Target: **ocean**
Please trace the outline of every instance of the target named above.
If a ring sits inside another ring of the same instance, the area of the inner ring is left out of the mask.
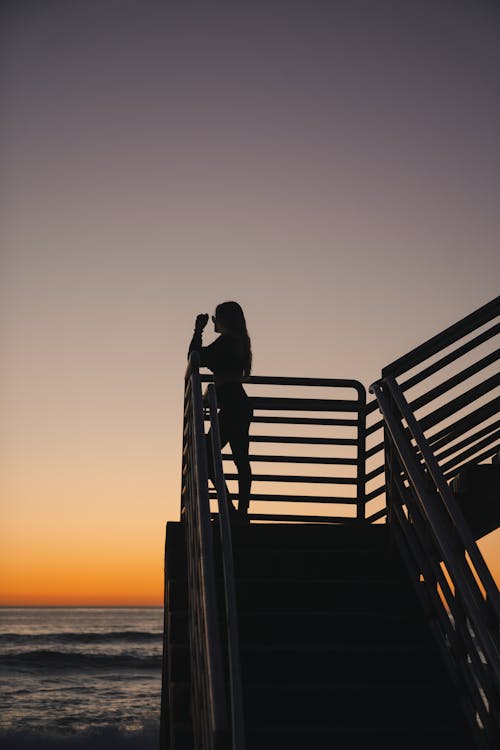
[[[0,608],[0,747],[4,750],[129,750],[158,750],[161,680],[163,614],[162,608]]]

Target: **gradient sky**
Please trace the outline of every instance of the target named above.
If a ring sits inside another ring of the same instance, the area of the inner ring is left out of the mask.
[[[245,311],[254,349],[254,374],[357,378],[369,386],[385,364],[498,295],[500,274],[500,5],[493,0],[266,0],[243,3],[136,0],[14,0],[2,3],[0,156],[1,175],[1,475],[0,604],[162,603],[164,522],[178,519],[183,376],[194,317],[226,299],[238,299]]]

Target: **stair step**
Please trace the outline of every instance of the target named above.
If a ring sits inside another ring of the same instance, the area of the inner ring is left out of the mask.
[[[316,726],[292,727],[285,725],[268,726],[249,729],[247,733],[247,750],[276,750],[281,747],[290,750],[303,750],[309,747],[317,750],[331,748],[338,750],[369,750],[373,748],[383,748],[383,750],[440,750],[446,748],[450,750],[473,750],[470,735],[465,735],[459,731],[449,729],[443,730],[422,730],[417,724],[409,728],[396,730],[391,727],[365,730],[355,728],[345,729],[323,729]]]
[[[327,524],[261,523],[252,523],[246,526],[233,526],[232,531],[233,545],[238,548],[248,546],[255,548],[271,547],[284,549],[288,547],[298,548],[302,547],[309,548],[334,548],[359,549],[370,547],[375,549],[386,548],[391,542],[386,524],[367,525]],[[214,528],[214,539],[219,540],[218,530]]]
[[[316,647],[312,645],[288,646],[264,648],[243,643],[241,647],[241,665],[244,684],[260,684],[265,680],[266,684],[280,685],[287,683],[331,684],[331,683],[376,685],[382,682],[402,684],[410,683],[426,685],[441,681],[448,689],[449,681],[445,666],[437,656],[435,649],[430,650],[425,646],[412,645],[406,646],[387,645],[383,647],[348,645],[340,643],[329,646],[320,645]]]
[[[387,526],[271,524],[254,523],[233,529],[247,745],[247,750],[334,748],[338,750],[364,750],[375,745],[388,750],[443,750],[472,750],[472,741],[443,661],[427,625],[418,597],[391,540]],[[191,718],[187,569],[184,524],[168,522],[167,529],[166,576],[167,667],[170,750],[194,750]],[[218,592],[222,614],[224,600],[217,521],[213,522]]]
[[[241,579],[237,581],[237,600],[239,612],[272,609],[276,611],[281,610],[311,611],[320,609],[326,611],[364,611],[369,610],[393,612],[411,610],[415,608],[416,595],[409,584],[404,585],[397,581],[385,579],[371,581],[361,580],[354,586],[350,580],[313,580],[269,578],[265,579]]]
[[[171,728],[169,750],[195,750],[195,745],[191,722],[185,721],[180,722],[175,722],[175,726]]]
[[[323,644],[327,645],[338,642],[345,644],[409,644],[432,644],[432,637],[423,617],[411,614],[387,613],[370,611],[364,612],[331,612],[325,611],[293,612],[285,611],[244,612],[239,614],[239,630],[240,640],[248,645],[289,645],[305,643]],[[186,645],[188,637],[188,612],[171,612],[168,616],[169,641],[174,644]]]
[[[408,577],[400,564],[395,563],[393,551],[388,549],[353,548],[349,549],[342,548],[304,547],[297,548],[291,547],[282,548],[268,547],[261,548],[241,547],[235,545],[233,551],[236,577],[267,577],[272,570],[274,577],[318,579],[337,577],[352,580],[360,579],[389,578],[401,579]]]
[[[449,693],[443,694],[438,686],[407,684],[389,685],[382,683],[370,685],[361,684],[343,685],[304,685],[288,683],[279,687],[262,684],[254,684],[245,688],[245,718],[248,727],[277,724],[285,724],[290,727],[315,724],[318,728],[349,729],[353,727],[379,730],[387,727],[389,709],[391,729],[402,729],[417,725],[422,729],[444,731],[461,727],[464,732],[467,728],[457,706],[456,697]]]
[[[239,617],[239,629],[241,642],[246,644],[281,645],[305,644],[328,645],[332,643],[374,645],[420,644],[434,647],[431,634],[422,618],[407,617],[397,614],[389,614],[374,612],[312,612],[298,613],[284,611],[276,612],[241,613]]]
[[[400,611],[416,611],[416,595],[409,583],[390,579],[362,580],[353,585],[351,580],[319,580],[268,578],[246,578],[237,580],[237,603],[239,612],[259,610],[285,610],[308,611],[322,609],[326,611],[364,611],[369,610],[393,612]],[[171,611],[188,609],[188,596],[187,581],[183,579],[172,579],[168,584],[167,605]],[[218,579],[219,600],[223,602],[223,580]]]

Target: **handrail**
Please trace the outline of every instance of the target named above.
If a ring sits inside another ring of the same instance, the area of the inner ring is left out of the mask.
[[[254,376],[243,379],[253,408],[250,461],[264,468],[253,474],[251,505],[282,504],[283,512],[250,513],[251,520],[290,522],[368,524],[387,518],[416,587],[473,727],[486,750],[500,746],[500,600],[498,591],[450,483],[469,464],[484,462],[498,451],[500,431],[496,420],[500,399],[493,394],[500,380],[497,372],[490,374],[500,355],[492,346],[500,330],[500,296],[383,369],[381,378],[369,388],[375,398],[367,404],[365,387],[357,380]],[[199,374],[199,355],[193,351],[185,376],[181,513],[186,525],[192,673],[192,710],[196,747],[200,750],[217,750],[222,746],[243,750],[245,741],[236,596],[230,518],[225,482],[236,482],[238,475],[224,470],[222,462],[234,462],[233,454],[221,452],[215,384],[211,375]],[[213,534],[217,528],[220,533],[227,640],[221,636],[216,594]],[[204,422],[210,419],[215,490],[209,490]],[[206,383],[209,409],[204,411],[200,384]],[[227,661],[228,691],[225,686],[223,662]],[[218,514],[209,504],[216,499]],[[227,659],[223,659],[222,644],[227,648]],[[354,388],[356,396],[343,392]]]
[[[370,506],[370,512],[366,520],[370,523],[386,519],[387,515],[386,492],[385,461],[385,448],[383,419],[380,418],[377,400],[374,398],[366,404],[366,416],[365,461],[366,465],[365,488],[365,506]]]
[[[425,360],[452,344],[469,333],[492,320],[500,312],[500,296],[498,296],[477,310],[447,328],[400,358],[383,368],[381,377],[391,376],[396,377],[403,373],[408,371]]]
[[[208,493],[208,479],[203,410],[199,369],[199,356],[197,352],[191,352],[185,379],[181,515],[186,525],[186,540],[188,564],[189,634],[191,662],[191,694],[193,725],[196,747],[202,750],[216,750],[225,745],[228,731],[220,636],[216,596],[214,557]]]
[[[382,369],[382,378],[371,386],[385,429],[386,480],[388,521],[405,560],[455,683],[464,698],[465,710],[481,747],[489,750],[500,746],[500,599],[497,587],[476,542],[475,537],[452,488],[450,481],[469,465],[482,463],[498,451],[500,397],[491,397],[500,382],[498,371],[491,374],[500,353],[494,341],[500,331],[500,296]]]
[[[251,464],[268,465],[273,469],[256,472],[253,465],[251,520],[345,523],[365,522],[365,414],[366,390],[358,380],[269,376],[252,376],[241,380],[247,389],[254,414],[250,439],[252,451],[249,457]],[[284,511],[254,512],[257,504],[263,509],[263,504],[279,503]],[[304,445],[323,446],[314,456],[304,454]],[[225,474],[226,482],[236,482],[237,474],[228,470]],[[202,382],[213,383],[213,375],[201,375]],[[233,461],[232,453],[222,453],[223,462]],[[327,392],[318,396],[314,395],[320,388]],[[291,473],[289,465],[301,468]],[[342,511],[335,515],[331,512],[334,507]],[[283,491],[277,491],[273,485],[283,486]],[[291,511],[292,506],[298,506],[298,512]],[[355,391],[355,398],[348,390]]]
[[[388,468],[389,496],[389,517],[417,585],[417,589],[429,613],[454,678],[469,697],[470,724],[478,732],[487,732],[492,740],[486,747],[493,749],[500,736],[500,717],[498,701],[500,682],[500,668],[498,636],[500,621],[500,603],[497,589],[447,484],[439,475],[439,469],[410,409],[406,407],[393,381],[381,380],[372,386],[385,420],[391,464]],[[402,427],[403,421],[407,424],[418,447],[418,456]],[[436,485],[444,504],[437,503]],[[453,619],[453,625],[445,613],[447,608]],[[405,504],[407,513],[401,511]]]
[[[429,475],[432,479],[435,487],[440,495],[447,512],[460,539],[462,549],[466,549],[473,565],[479,575],[491,607],[494,609],[494,615],[500,624],[500,600],[497,587],[472,535],[454,496],[448,484],[444,478],[439,466],[419,424],[409,407],[403,395],[399,390],[394,379],[389,378],[384,381],[390,391],[392,398],[407,425],[423,459]],[[454,550],[450,548],[450,573],[455,568],[456,546]],[[384,413],[387,424],[393,415]],[[498,675],[500,680],[500,664],[496,664]],[[475,579],[471,578],[468,582],[463,582],[466,587]],[[467,594],[462,587],[460,596],[466,596]],[[447,540],[443,540],[442,548],[446,545]],[[463,557],[460,553],[460,563]]]
[[[389,520],[431,620],[454,679],[469,698],[470,723],[476,733],[487,737],[485,747],[494,748],[500,739],[500,648],[498,637],[500,622],[500,600],[497,588],[420,425],[394,378],[387,377],[371,385],[371,390],[375,395],[385,423],[386,441]]]
[[[232,750],[245,750],[245,740],[243,702],[237,605],[230,517],[222,464],[220,435],[217,414],[217,402],[215,386],[211,383],[208,387],[208,400],[210,415],[211,435],[215,485],[218,499],[219,523],[224,583],[227,645],[229,676],[229,688],[232,736]]]

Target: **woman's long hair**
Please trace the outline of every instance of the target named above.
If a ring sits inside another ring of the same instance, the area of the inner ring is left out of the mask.
[[[250,375],[252,363],[252,358],[251,341],[247,329],[246,322],[242,308],[237,302],[231,301],[220,303],[216,308],[215,313],[215,318],[221,322],[230,335],[237,339],[241,347],[241,352],[243,364],[243,373],[246,378]]]

